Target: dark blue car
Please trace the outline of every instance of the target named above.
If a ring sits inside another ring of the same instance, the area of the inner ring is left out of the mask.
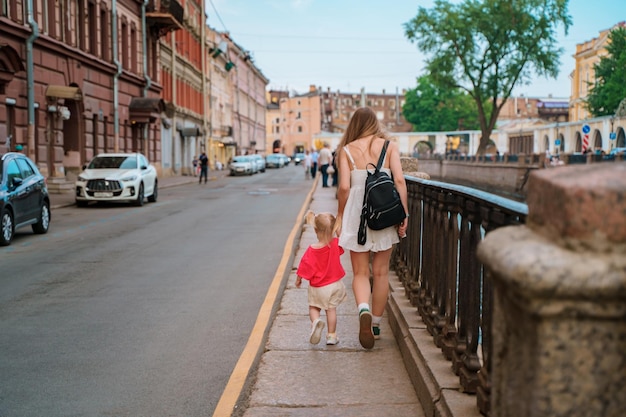
[[[30,225],[34,233],[39,234],[47,233],[51,219],[50,202],[45,178],[40,173],[35,164],[23,154],[10,152],[0,156],[0,246],[6,246],[10,244],[17,229]]]

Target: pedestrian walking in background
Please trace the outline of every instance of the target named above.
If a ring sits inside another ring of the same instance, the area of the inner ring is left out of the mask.
[[[358,108],[351,118],[338,150],[338,159],[339,181],[337,193],[338,203],[337,218],[335,229],[341,247],[349,251],[354,275],[352,286],[359,315],[359,341],[364,348],[371,349],[380,335],[380,324],[387,302],[389,287],[389,263],[393,245],[399,242],[400,236],[407,236],[408,215],[399,226],[392,226],[382,230],[372,230],[367,227],[367,240],[362,246],[358,242],[358,233],[364,197],[365,183],[368,173],[367,169],[368,162],[376,165],[385,142],[390,137],[383,131],[374,111],[368,107]],[[381,170],[391,174],[405,210],[408,214],[407,189],[402,170],[398,146],[390,141]],[[373,283],[370,287],[370,258]]]
[[[311,171],[311,178],[315,178],[317,170],[318,170],[318,157],[319,155],[316,149],[312,149],[311,153],[312,163],[310,171]]]
[[[316,215],[310,210],[305,217],[306,223],[314,227],[317,236],[318,242],[310,245],[305,252],[299,264],[297,271],[297,278],[295,284],[297,288],[301,287],[302,279],[309,280],[308,294],[309,314],[311,322],[310,343],[315,345],[320,342],[324,324],[320,317],[322,309],[325,310],[328,327],[326,345],[336,345],[339,341],[336,331],[337,327],[337,316],[336,309],[339,304],[345,300],[347,296],[345,286],[342,280],[345,273],[339,257],[345,252],[338,244],[338,240],[333,234],[333,229],[337,218],[329,213],[321,213]]]
[[[198,174],[198,168],[199,170],[198,164],[198,160],[196,156],[194,154],[192,162],[193,168],[193,176],[197,176]]]
[[[328,176],[329,178],[328,169],[332,161],[332,153],[329,148],[329,143],[324,143],[323,148],[320,150],[318,158],[319,169],[322,175],[322,188],[329,188],[328,182]]]
[[[202,182],[202,178],[204,178],[204,183],[206,184],[208,180],[208,158],[205,152],[202,152],[202,153],[199,158],[200,169],[199,184],[203,183]]]
[[[312,168],[312,157],[308,149],[305,153],[305,154],[303,162],[305,173],[305,179],[307,179],[311,178]]]

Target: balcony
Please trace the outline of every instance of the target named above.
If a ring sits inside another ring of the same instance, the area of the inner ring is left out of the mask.
[[[184,10],[181,4],[175,0],[151,0],[148,6],[146,16],[148,26],[156,38],[160,38],[170,32],[176,30],[183,29],[182,22],[183,24]]]

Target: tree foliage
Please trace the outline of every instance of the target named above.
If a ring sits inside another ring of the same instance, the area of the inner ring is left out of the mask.
[[[457,5],[445,0],[436,0],[433,9],[419,8],[417,16],[404,25],[406,37],[416,44],[419,50],[431,56],[426,60],[426,70],[438,86],[449,89],[462,88],[475,100],[481,135],[478,153],[484,153],[499,113],[515,86],[529,83],[532,73],[545,77],[557,78],[559,66],[559,58],[563,51],[557,46],[556,31],[562,25],[566,34],[572,20],[568,13],[568,0],[465,0]]]
[[[428,75],[423,75],[417,79],[418,84],[416,88],[408,90],[405,95],[405,103],[402,110],[404,118],[413,125],[414,130],[423,132],[434,131],[475,130],[479,128],[476,105],[473,99],[463,90],[456,88],[442,88],[435,84]]]
[[[606,48],[608,55],[600,58],[599,62],[594,65],[595,79],[595,83],[592,84],[590,92],[586,100],[586,107],[593,116],[598,116],[613,115],[616,111],[620,103],[626,96],[626,28],[619,27],[612,30],[609,34],[609,41]]]

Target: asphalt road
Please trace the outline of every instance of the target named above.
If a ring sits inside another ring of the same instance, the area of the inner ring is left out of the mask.
[[[300,167],[289,166],[248,177],[228,177],[203,185],[193,184],[160,190],[158,202],[137,207],[123,205],[71,207],[54,210],[49,234],[36,236],[26,229],[17,234],[11,247],[0,248],[0,416],[211,416],[253,326],[259,309],[282,256],[284,245],[313,182],[304,180]]]

